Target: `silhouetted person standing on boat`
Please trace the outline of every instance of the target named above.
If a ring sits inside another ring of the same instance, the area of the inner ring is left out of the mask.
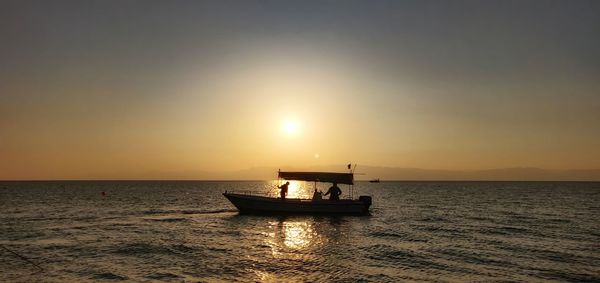
[[[338,184],[334,182],[332,187],[329,188],[328,191],[324,194],[325,196],[329,194],[330,195],[329,200],[336,201],[340,199],[339,197],[342,193],[341,189],[336,185]]]
[[[287,182],[286,183],[278,187],[280,190],[280,195],[282,200],[285,199],[286,193],[287,195],[289,184],[291,183]]]

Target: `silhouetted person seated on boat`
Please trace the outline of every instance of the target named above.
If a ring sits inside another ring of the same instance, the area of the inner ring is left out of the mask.
[[[312,200],[314,201],[318,201],[322,200],[322,193],[321,191],[317,191],[316,187],[313,194],[313,196]]]
[[[325,196],[329,194],[330,195],[329,200],[336,201],[340,199],[339,197],[342,193],[341,189],[337,186],[337,183],[333,183],[333,186],[329,188],[327,192],[324,194]]]
[[[288,188],[290,183],[288,182],[286,182],[286,183],[278,187],[280,190],[280,195],[282,200],[284,200],[286,195],[288,191]]]

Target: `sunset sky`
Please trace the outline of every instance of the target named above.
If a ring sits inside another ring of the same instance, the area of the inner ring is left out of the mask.
[[[159,179],[164,172],[225,171],[257,167],[314,166],[352,163],[379,166],[451,170],[473,170],[512,167],[533,167],[556,169],[600,169],[600,1],[124,1],[0,1],[0,179],[138,178],[150,174]]]

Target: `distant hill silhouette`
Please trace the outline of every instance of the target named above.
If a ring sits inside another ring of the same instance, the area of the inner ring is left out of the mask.
[[[458,181],[462,180],[485,181],[600,181],[600,169],[572,170],[550,170],[538,168],[526,167],[503,168],[483,170],[461,171],[420,169],[416,168],[404,168],[358,165],[355,178],[359,180],[367,180],[378,178],[383,181],[390,180],[415,180],[424,181],[429,180],[434,181],[439,180]],[[158,179],[184,179],[207,180],[260,180],[277,179],[277,169],[289,171],[316,171],[343,172],[347,170],[345,165],[331,165],[327,166],[297,167],[284,166],[280,168],[270,167],[256,167],[243,170],[231,171],[217,171],[213,172],[201,171],[171,172],[149,172],[147,176],[162,176]]]
[[[553,170],[531,167],[517,167],[480,170],[438,170],[415,168],[406,168],[360,165],[356,169],[355,180],[364,180],[379,179],[383,181],[512,181],[600,181],[600,169],[587,169]],[[277,171],[313,171],[336,172],[347,172],[347,165],[329,165],[322,166],[294,167],[290,166],[272,167],[255,167],[241,170],[225,171],[151,171],[131,173],[120,173],[116,172],[97,175],[93,174],[64,179],[89,180],[216,180],[272,180],[277,179]]]
[[[538,168],[519,167],[511,168],[503,168],[483,170],[464,171],[432,170],[413,168],[397,168],[375,167],[365,166],[365,168],[357,171],[364,172],[369,178],[379,178],[383,180],[469,180],[498,181],[595,181],[600,180],[600,170],[549,170]],[[359,180],[363,176],[357,176]]]

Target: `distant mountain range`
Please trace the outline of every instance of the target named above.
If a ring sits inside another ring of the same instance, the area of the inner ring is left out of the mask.
[[[538,168],[526,167],[503,168],[484,170],[461,171],[445,170],[436,170],[413,168],[401,168],[358,165],[355,178],[359,180],[368,180],[378,178],[382,181],[390,180],[417,180],[422,181],[429,180],[433,181],[440,180],[457,181],[461,180],[484,181],[600,181],[600,169],[574,170],[550,170]],[[268,167],[256,167],[248,169],[235,171],[225,171],[213,172],[199,171],[177,172],[151,172],[148,176],[160,177],[160,179],[184,179],[207,180],[261,180],[276,179],[278,168]],[[347,172],[345,165],[331,165],[329,166],[317,166],[301,168],[286,167],[279,169],[287,171],[310,171]]]

